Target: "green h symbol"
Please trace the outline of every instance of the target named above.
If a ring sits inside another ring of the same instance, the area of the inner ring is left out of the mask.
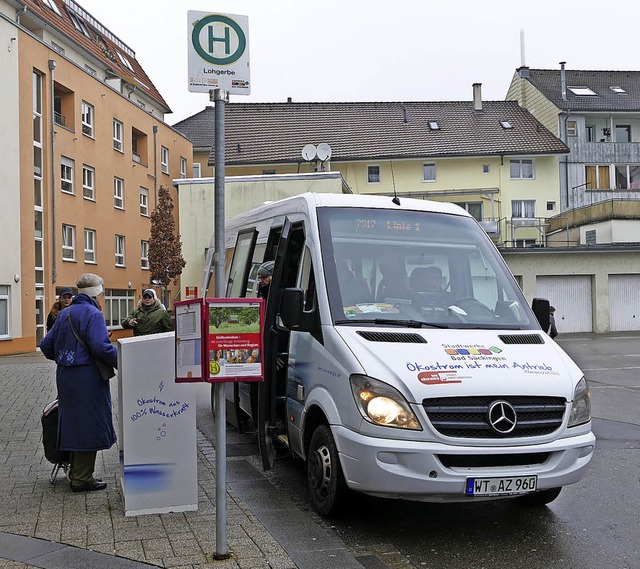
[[[209,53],[214,53],[214,42],[223,42],[225,46],[225,53],[227,56],[230,52],[230,44],[229,27],[225,25],[224,32],[224,38],[219,38],[214,36],[214,26],[210,25],[212,26],[208,26],[208,35],[209,49]]]

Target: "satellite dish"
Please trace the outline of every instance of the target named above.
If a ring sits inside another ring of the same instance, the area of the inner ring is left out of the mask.
[[[317,155],[318,159],[324,162],[331,157],[332,153],[331,147],[325,143],[320,143],[317,148]]]
[[[306,161],[310,161],[314,159],[315,158],[317,154],[317,150],[315,145],[311,144],[308,144],[303,147],[302,152],[302,156]]]

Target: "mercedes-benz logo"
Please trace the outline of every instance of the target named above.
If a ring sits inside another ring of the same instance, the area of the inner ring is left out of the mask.
[[[517,415],[515,409],[508,401],[499,400],[494,402],[489,406],[488,413],[488,422],[492,429],[497,433],[503,435],[511,433],[515,428],[517,421]]]

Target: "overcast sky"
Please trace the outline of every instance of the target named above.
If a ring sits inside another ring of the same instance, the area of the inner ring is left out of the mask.
[[[251,63],[251,96],[232,95],[231,102],[285,102],[289,96],[296,102],[361,101],[409,101],[472,100],[472,83],[482,83],[483,100],[503,100],[515,69],[522,64],[521,35],[524,31],[524,63],[532,68],[557,69],[560,61],[566,61],[567,69],[596,70],[640,70],[637,26],[640,14],[640,3],[630,0],[538,0],[531,2],[508,2],[504,0],[207,0],[75,0],[135,51],[137,58],[174,113],[165,117],[171,125],[202,110],[209,103],[208,94],[188,92],[187,78],[187,12],[191,10],[213,13],[245,15],[249,18],[249,44]]]

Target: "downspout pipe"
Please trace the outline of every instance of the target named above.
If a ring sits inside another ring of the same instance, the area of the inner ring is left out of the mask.
[[[153,175],[154,179],[154,198],[155,210],[158,206],[157,181],[158,158],[157,156],[157,144],[158,126],[154,124],[153,129],[153,137],[154,173]]]
[[[22,8],[20,10],[16,11],[16,21],[19,25],[20,23],[21,17],[27,12],[28,8],[28,7],[25,3]]]
[[[56,63],[56,60],[48,60],[48,66],[50,73],[50,91],[49,95],[50,101],[50,110],[48,119],[50,124],[50,153],[51,175],[51,225],[52,229],[51,233],[52,251],[52,271],[51,280],[54,285],[57,281],[57,241],[56,237],[57,233],[56,200],[55,151],[55,141],[54,98],[55,87],[54,83]]]

